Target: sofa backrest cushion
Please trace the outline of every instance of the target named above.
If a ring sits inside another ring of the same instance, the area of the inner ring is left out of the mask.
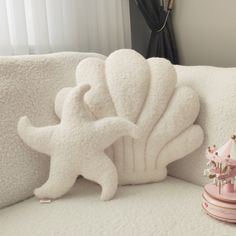
[[[94,57],[105,58],[98,54],[65,52],[67,53],[57,53],[48,55],[26,56],[0,57],[0,208],[32,196],[34,188],[45,182],[48,176],[49,158],[34,151],[27,147],[18,137],[16,126],[20,116],[27,115],[32,121],[35,126],[43,126],[57,123],[58,121],[54,113],[54,102],[55,96],[60,89],[67,86],[73,86],[75,83],[75,72],[77,64],[83,59],[87,57]]]
[[[203,175],[203,170],[206,169],[206,165],[207,161],[205,157],[205,152],[208,146],[215,144],[219,147],[225,143],[231,136],[231,135],[236,133],[236,68],[222,68],[203,66],[176,66],[177,76],[179,85],[186,85],[191,87],[198,93],[200,100],[200,113],[196,123],[200,125],[203,129],[205,134],[205,140],[203,145],[196,151],[182,159],[170,164],[169,169],[169,174],[176,177],[192,182],[199,185],[202,185],[210,181],[205,177]]]

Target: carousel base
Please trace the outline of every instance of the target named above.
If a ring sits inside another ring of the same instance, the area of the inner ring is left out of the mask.
[[[219,220],[230,223],[236,223],[236,192],[232,193],[224,193],[219,194],[219,190],[218,187],[212,184],[209,184],[204,187],[204,192],[202,196],[203,200],[202,205],[203,209],[205,210],[207,214]]]

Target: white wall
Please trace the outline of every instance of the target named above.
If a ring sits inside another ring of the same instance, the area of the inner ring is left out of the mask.
[[[191,65],[196,65],[203,64],[221,66],[236,66],[236,0],[176,0],[174,17],[173,18],[175,29],[177,42],[179,50],[181,62],[182,64]]]

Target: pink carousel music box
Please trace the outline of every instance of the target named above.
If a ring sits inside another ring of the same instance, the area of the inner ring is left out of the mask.
[[[236,137],[234,134],[229,141],[220,148],[218,150],[215,145],[208,147],[206,154],[207,159],[209,160],[207,164],[209,168],[204,171],[204,175],[208,176],[209,178],[213,180],[213,183],[207,184],[204,188],[202,208],[207,212],[207,214],[219,220],[232,223],[236,223],[236,160]]]

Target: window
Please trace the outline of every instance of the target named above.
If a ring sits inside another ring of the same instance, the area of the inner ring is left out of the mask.
[[[0,55],[10,55],[31,54],[46,53],[60,51],[90,51],[108,54],[115,49],[124,48],[130,48],[131,44],[129,8],[129,0],[0,0]]]

